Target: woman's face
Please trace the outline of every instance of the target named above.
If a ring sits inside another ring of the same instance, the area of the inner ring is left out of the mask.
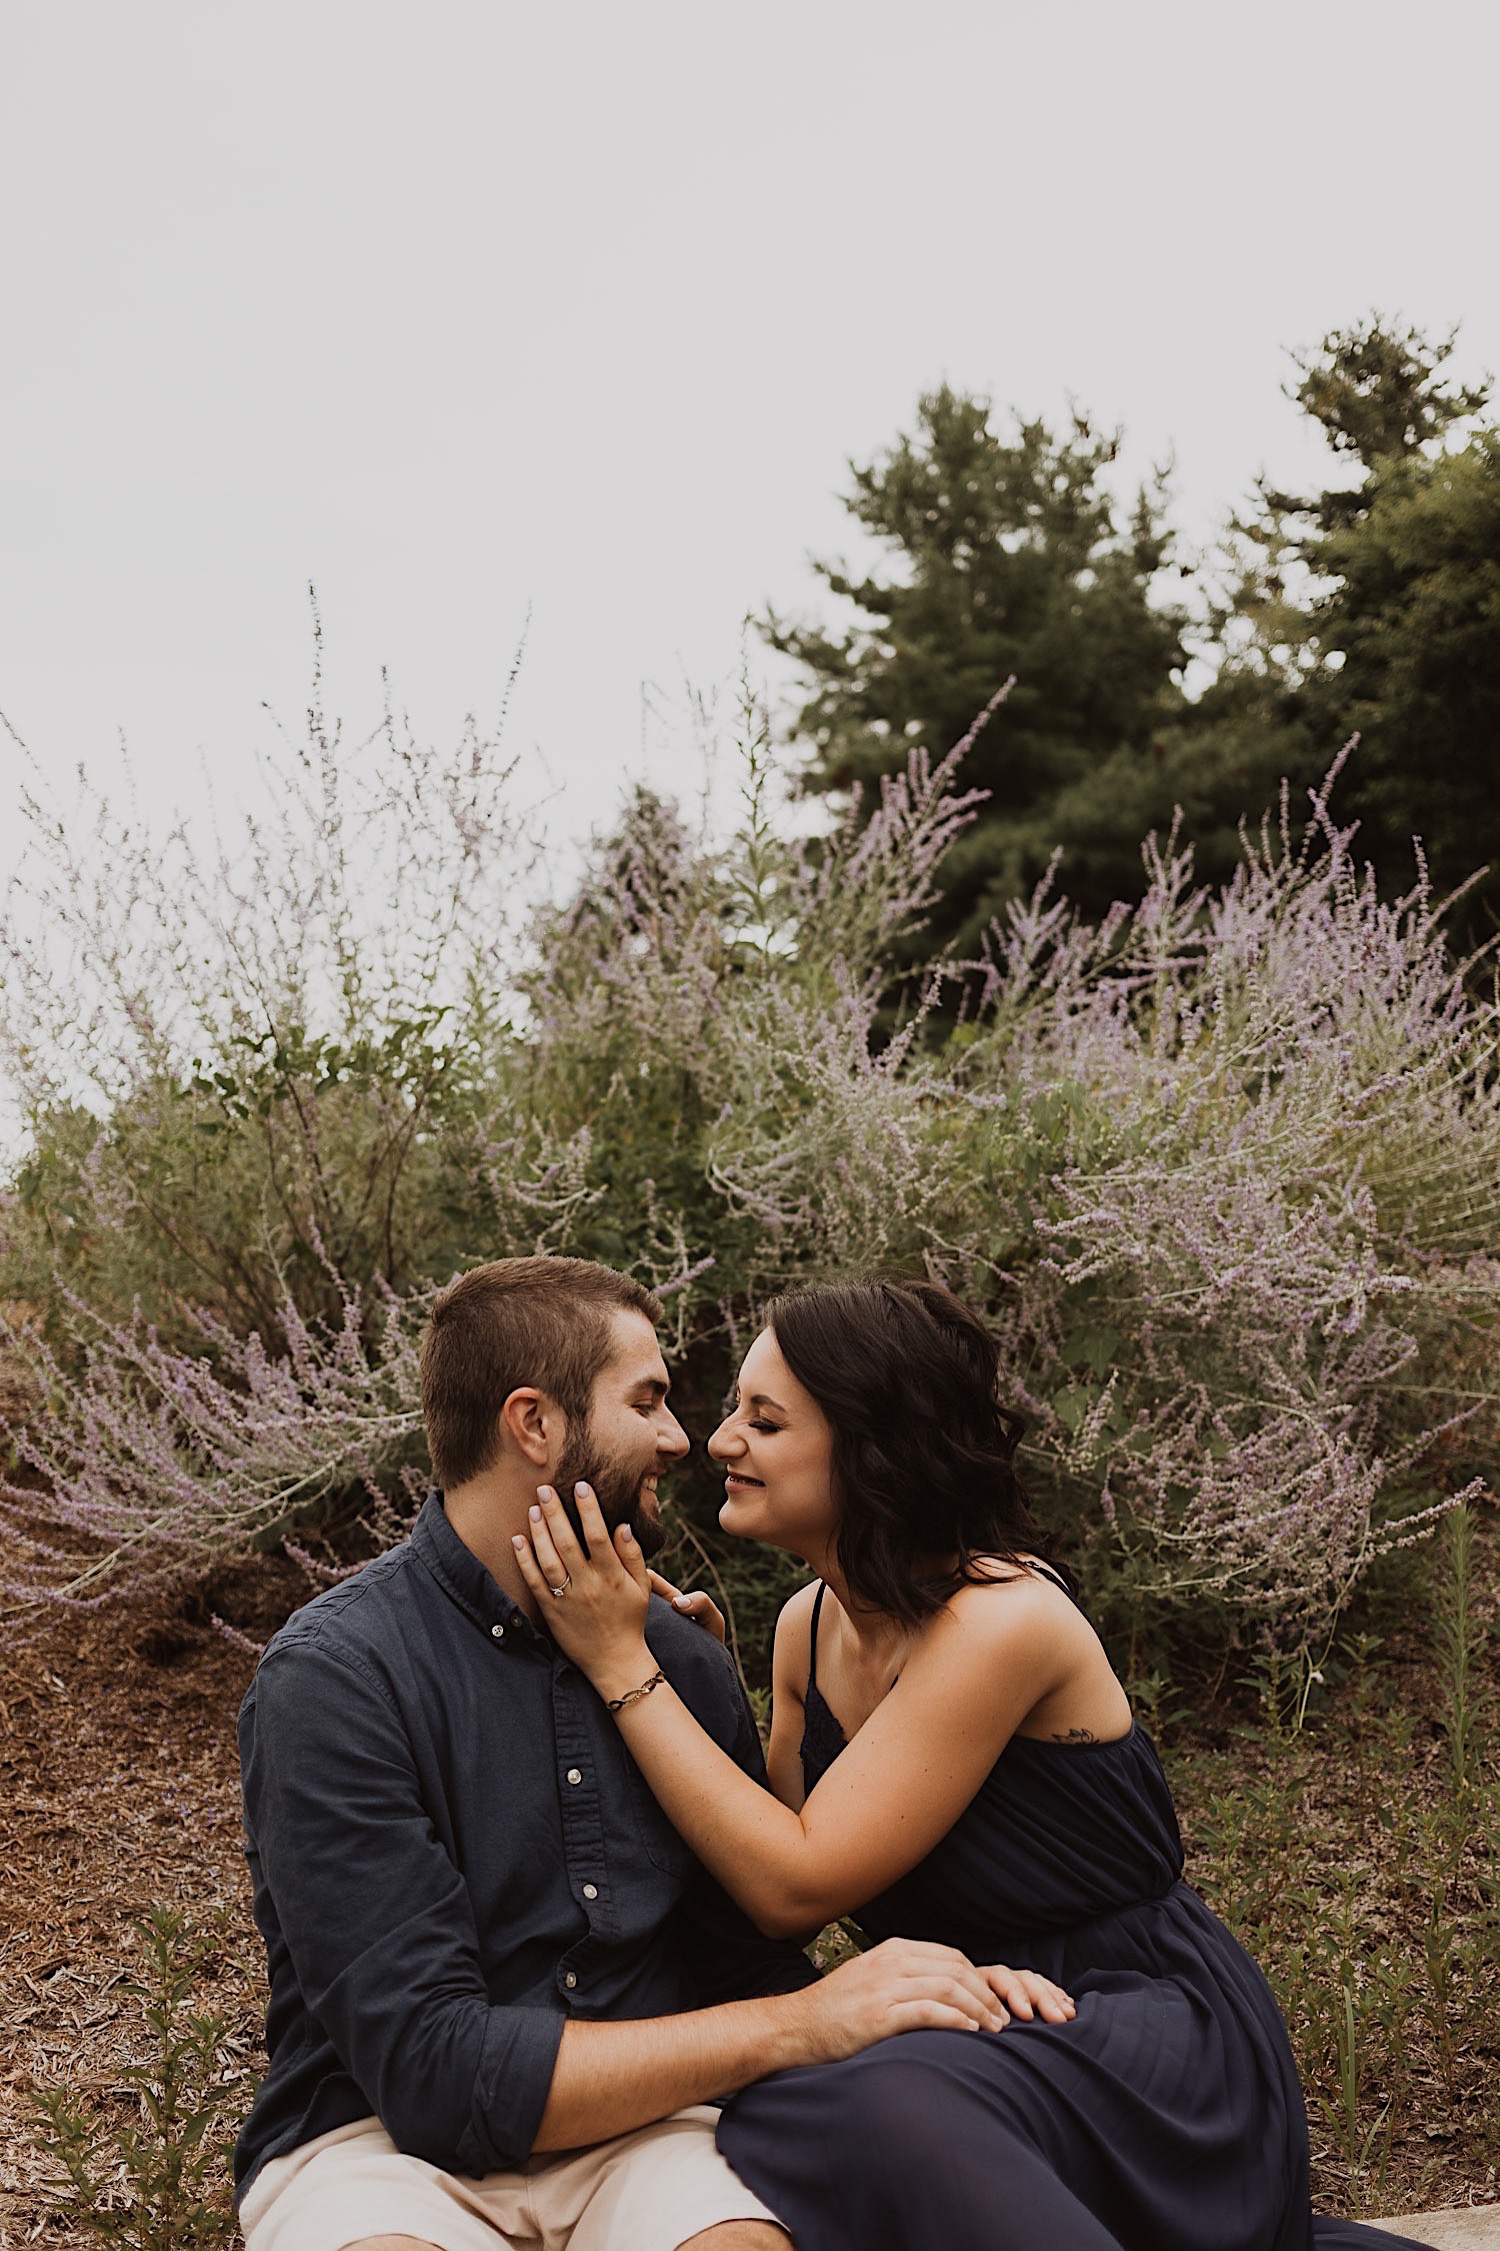
[[[734,1407],[707,1443],[710,1456],[725,1467],[725,1500],[718,1519],[726,1532],[786,1548],[808,1560],[827,1553],[838,1526],[832,1487],[832,1432],[822,1410],[791,1372],[769,1327],[756,1338],[742,1363]]]

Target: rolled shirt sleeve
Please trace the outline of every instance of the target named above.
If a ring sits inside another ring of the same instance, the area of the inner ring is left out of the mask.
[[[241,2196],[266,2160],[373,2113],[401,2148],[453,2172],[481,2175],[520,2163],[533,2151],[567,2020],[643,2020],[801,1983],[812,1973],[793,1947],[761,1938],[700,1866],[647,1790],[608,1712],[544,1629],[516,1606],[452,1529],[434,1493],[405,1541],[304,1605],[270,1643],[242,1708],[240,1735],[248,1856],[269,1978],[268,2069],[237,2143],[236,2182]],[[703,1630],[653,1599],[647,1638],[669,1678],[719,1744],[762,1783],[765,1770],[745,1694],[730,1657]]]
[[[274,1899],[274,1926],[261,1928],[273,1959],[281,1946],[288,1952],[302,1998],[348,2073],[400,2148],[448,2170],[477,2174],[517,2164],[530,2153],[548,2097],[565,2018],[557,2008],[492,2003],[487,1995],[470,1893],[429,1817],[408,1734],[381,1683],[347,1656],[303,1643],[267,1653],[241,1724],[242,1764],[252,1859],[259,1858],[258,1910]]]

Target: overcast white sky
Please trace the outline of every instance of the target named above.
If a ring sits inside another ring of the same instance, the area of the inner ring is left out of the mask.
[[[849,545],[836,495],[847,471],[909,422],[918,392],[943,378],[1051,416],[1072,396],[1127,430],[1133,468],[1175,450],[1179,521],[1204,538],[1262,465],[1284,479],[1317,475],[1318,458],[1281,393],[1287,349],[1378,307],[1460,336],[1461,373],[1500,367],[1494,92],[1500,80],[1500,10],[1486,4],[1052,0],[1052,5],[864,0],[518,5],[511,0],[0,1],[0,705],[46,767],[109,770],[123,728],[148,805],[193,800],[200,760],[230,784],[263,734],[262,698],[294,712],[306,698],[308,580],[322,596],[334,702],[359,724],[374,719],[382,663],[425,732],[496,706],[528,605],[533,627],[511,734],[563,787],[555,824],[574,832],[606,813],[628,769],[692,788],[680,731],[642,723],[642,684],[730,677],[746,608],[816,604],[807,554]],[[12,819],[19,761],[0,748],[0,818]]]

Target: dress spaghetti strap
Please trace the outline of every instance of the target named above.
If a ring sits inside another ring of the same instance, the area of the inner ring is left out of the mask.
[[[816,1670],[817,1642],[821,1609],[827,1590],[826,1582],[819,1582],[810,1620],[809,1669],[804,1696],[816,1690]]]

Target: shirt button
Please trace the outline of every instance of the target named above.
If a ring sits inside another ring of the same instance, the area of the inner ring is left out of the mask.
[[[570,1970],[566,1973],[564,1981],[566,1987],[571,1990],[576,1987],[578,1981],[576,1973]]]
[[[575,1767],[567,1770],[566,1779],[570,1785],[579,1785],[582,1780],[582,1775],[580,1770]]]
[[[492,1637],[498,1641],[503,1640],[505,1631],[504,1626],[499,1623],[494,1623],[490,1629]]]
[[[582,1893],[584,1898],[591,1901],[598,1898],[598,1887],[592,1883],[585,1883],[582,1888]]]

